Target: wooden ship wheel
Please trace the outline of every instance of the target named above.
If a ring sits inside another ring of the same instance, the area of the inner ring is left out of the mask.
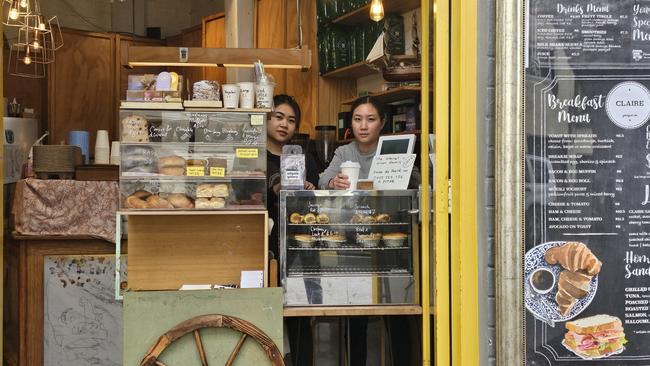
[[[242,333],[237,343],[225,365],[230,366],[233,364],[240,351],[243,344],[248,337],[252,338],[261,346],[267,355],[270,361],[272,366],[285,366],[281,353],[275,344],[267,335],[254,325],[240,318],[217,314],[205,315],[192,318],[180,323],[161,336],[157,341],[149,350],[141,362],[139,366],[168,366],[157,359],[171,343],[192,332],[200,358],[202,366],[208,366],[207,358],[200,333],[200,329],[205,328],[228,328]]]

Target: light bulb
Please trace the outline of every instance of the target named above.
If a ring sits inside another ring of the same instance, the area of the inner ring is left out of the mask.
[[[22,8],[26,8],[28,4],[26,0],[22,0],[20,1],[20,5]]]
[[[10,19],[14,20],[18,19],[19,14],[17,9],[13,8],[12,8],[9,13],[9,15]]]
[[[35,49],[38,49],[40,46],[39,42],[35,40],[32,45],[33,45],[34,50]]]
[[[373,21],[377,22],[383,19],[384,17],[384,8],[381,0],[372,0],[372,2],[370,8],[370,17]]]
[[[37,27],[41,30],[45,30],[45,24],[43,23],[39,23],[39,27]]]
[[[32,64],[30,63],[32,62],[30,57],[29,56],[25,56],[23,60],[24,62],[24,64],[28,65]]]

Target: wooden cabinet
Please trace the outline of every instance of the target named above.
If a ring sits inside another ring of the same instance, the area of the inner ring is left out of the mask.
[[[11,366],[38,366],[43,365],[44,337],[44,265],[46,256],[109,255],[114,252],[114,244],[101,240],[88,238],[38,237],[22,237],[14,239],[7,238],[5,242],[6,278],[4,293],[4,352],[4,364]]]
[[[219,13],[214,15],[203,18],[202,23],[201,40],[196,47],[213,48],[226,48],[225,33],[225,13]],[[226,83],[226,70],[223,68],[204,68],[202,79],[211,80],[215,80],[222,84]]]
[[[266,211],[179,211],[159,211],[157,212],[121,212],[129,217],[129,289],[137,291],[146,290],[178,290],[183,284],[240,285],[241,274],[243,270],[263,271],[265,287],[268,282],[268,217]]]
[[[72,130],[90,130],[90,146],[94,147],[96,130],[108,130],[111,136],[117,135],[114,126],[116,109],[113,102],[116,98],[114,85],[116,74],[114,61],[115,57],[114,34],[87,32],[68,29],[62,29],[64,42],[63,46],[56,54],[56,61],[49,65],[47,80],[48,116],[47,128],[50,133],[49,140],[50,144],[57,144],[62,141],[67,141],[67,133]]]

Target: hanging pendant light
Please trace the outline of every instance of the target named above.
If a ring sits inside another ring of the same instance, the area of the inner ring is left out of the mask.
[[[38,0],[2,0],[3,6],[7,10],[8,16],[2,23],[8,26],[19,27],[18,36],[10,46],[9,63],[9,74],[17,76],[35,78],[45,77],[46,65],[55,62],[55,51],[61,48],[63,44],[62,33],[56,16],[46,19],[40,11]]]
[[[381,0],[372,0],[370,7],[370,17],[373,21],[377,22],[383,19],[384,17],[384,9],[383,4]]]

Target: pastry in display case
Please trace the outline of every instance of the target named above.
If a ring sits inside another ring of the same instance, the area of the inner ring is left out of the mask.
[[[418,256],[418,190],[362,191],[280,191],[280,275],[285,294],[285,306],[404,305],[413,305],[419,303],[417,270]]]
[[[264,112],[200,112],[121,109],[120,173],[121,208],[127,210],[169,210],[206,209],[237,210],[266,208],[266,135],[264,123],[266,117]]]

